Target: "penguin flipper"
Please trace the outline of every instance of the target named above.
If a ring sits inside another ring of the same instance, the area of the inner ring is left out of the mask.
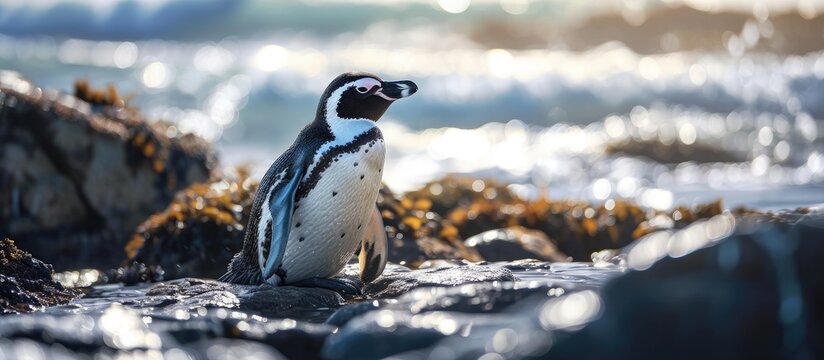
[[[376,205],[372,212],[371,217],[364,236],[362,240],[361,249],[359,253],[359,264],[360,272],[359,277],[364,284],[368,283],[376,279],[383,271],[387,262],[388,248],[386,233],[384,224],[380,212]]]
[[[303,176],[303,170],[301,166],[294,167],[292,176],[284,186],[275,188],[270,195],[269,200],[269,208],[272,219],[272,233],[268,251],[268,256],[265,260],[265,264],[262,273],[264,281],[270,279],[273,275],[278,274],[281,281],[285,280],[285,274],[280,274],[283,256],[285,251],[291,228],[291,223],[294,206],[295,195],[299,185]],[[258,248],[259,253],[265,250]]]

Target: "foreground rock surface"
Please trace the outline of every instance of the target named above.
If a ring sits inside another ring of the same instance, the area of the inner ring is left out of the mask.
[[[243,286],[196,279],[182,279],[149,286],[125,287],[113,285],[94,286],[86,297],[47,309],[46,313],[0,318],[0,351],[6,352],[37,348],[47,353],[100,356],[180,351],[192,356],[243,349],[271,357],[343,359],[392,357],[402,359],[448,358],[473,359],[482,357],[512,359],[553,358],[570,359],[687,357],[818,358],[824,350],[824,318],[816,304],[824,302],[824,286],[820,281],[824,215],[816,209],[784,214],[724,214],[695,222],[683,229],[653,233],[620,250],[598,254],[596,264],[526,261],[486,264],[445,261],[416,270],[392,264],[378,281],[365,287],[366,298],[342,297],[333,291],[291,287]],[[355,279],[358,266],[351,264],[340,276]]]
[[[187,278],[150,285],[127,287],[116,285],[102,285],[91,288],[86,296],[68,305],[52,307],[45,313],[13,317],[0,317],[0,353],[22,355],[34,349],[50,356],[144,356],[172,351],[198,358],[224,358],[228,354],[258,357],[316,359],[321,357],[321,349],[327,338],[339,328],[333,324],[319,324],[348,302],[362,300],[355,298],[345,299],[333,291],[315,288],[247,286]],[[450,296],[467,297],[467,288],[477,288],[477,294],[503,292],[510,303],[519,297],[508,290],[495,290],[491,282],[514,280],[512,273],[504,267],[493,265],[468,265],[446,269],[412,270],[394,264],[388,267],[382,282],[368,286],[363,304],[373,304],[372,296],[392,296],[416,289],[431,291],[427,286],[439,286],[443,289],[464,289],[458,294],[451,290]],[[356,278],[357,264],[347,266],[342,276]],[[409,301],[379,300],[407,307]],[[274,320],[288,317],[302,320]]]
[[[16,239],[37,257],[59,269],[91,267],[114,268],[123,259],[112,255],[120,252],[133,229],[152,213],[165,207],[177,191],[189,184],[208,180],[215,158],[208,144],[193,135],[178,136],[161,124],[148,124],[141,119],[135,110],[112,104],[92,104],[67,94],[37,88],[14,72],[0,72],[0,204],[0,229]]]
[[[734,358],[820,358],[824,352],[824,318],[818,305],[824,302],[824,286],[817,278],[823,269],[819,258],[824,252],[824,214],[818,212],[799,215],[759,216],[736,219],[727,213],[699,222],[681,231],[652,234],[620,252],[628,267],[634,270],[607,283],[603,289],[563,288],[562,296],[554,297],[559,291],[538,291],[498,312],[466,314],[452,309],[471,306],[472,302],[454,296],[438,301],[416,302],[408,298],[424,290],[418,290],[399,299],[398,304],[377,304],[363,315],[341,321],[343,327],[326,341],[323,354],[331,359],[392,357],[399,359],[451,358],[541,359]],[[405,302],[419,306],[397,306]]]
[[[0,313],[7,313],[28,312],[41,309],[49,306],[67,302],[77,297],[79,293],[66,289],[59,283],[52,280],[52,267],[34,258],[29,254],[17,248],[12,240],[6,239],[0,242]]]

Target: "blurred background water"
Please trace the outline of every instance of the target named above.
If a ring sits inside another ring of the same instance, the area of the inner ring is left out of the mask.
[[[224,165],[251,163],[259,176],[313,117],[319,95],[331,79],[343,71],[370,71],[386,79],[413,79],[421,89],[413,98],[395,104],[379,124],[389,145],[385,181],[395,191],[411,190],[448,172],[504,180],[521,196],[605,200],[628,197],[658,210],[723,197],[727,205],[774,209],[824,203],[824,0],[606,0],[595,2],[567,0],[306,0],[302,1],[226,0],[179,1],[167,0],[104,1],[0,0],[0,68],[18,71],[38,85],[70,91],[75,79],[88,79],[94,87],[113,84],[151,119],[175,122],[170,132],[195,133],[215,142]]]

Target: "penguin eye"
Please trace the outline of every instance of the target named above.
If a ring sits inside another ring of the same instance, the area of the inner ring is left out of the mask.
[[[370,89],[360,86],[362,87],[357,87],[356,90],[357,91],[362,94],[365,94]]]

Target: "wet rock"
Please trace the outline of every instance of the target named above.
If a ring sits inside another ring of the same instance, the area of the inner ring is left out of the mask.
[[[785,214],[779,218],[796,220],[789,222],[763,222],[768,216],[760,215],[742,220],[726,214],[699,221],[682,230],[652,234],[614,254],[625,258],[628,266],[635,270],[611,280],[603,289],[563,287],[560,296],[550,296],[542,282],[531,294],[480,285],[475,297],[458,288],[419,289],[346,322],[325,344],[324,355],[330,359],[390,357],[400,359],[451,358],[458,359],[496,358],[501,359],[550,358],[554,359],[643,358],[818,358],[824,349],[824,317],[817,305],[824,302],[824,285],[816,278],[821,271],[820,254],[824,253],[824,213],[815,211],[799,216]],[[493,305],[500,300],[500,308],[485,314],[472,306],[490,301]]]
[[[323,357],[329,359],[379,359],[405,351],[427,347],[458,331],[466,329],[469,325],[469,316],[439,312],[414,315],[403,311],[381,310],[368,313],[353,320],[338,333],[330,337],[322,351]]]
[[[164,280],[165,272],[162,267],[155,265],[148,266],[143,263],[132,262],[127,266],[122,267],[104,272],[101,283],[109,284],[114,283],[121,283],[125,285],[132,285],[149,282],[159,282]]]
[[[0,199],[0,227],[32,251],[35,256],[61,269],[90,267],[115,268],[123,258],[111,255],[119,252],[136,226],[152,213],[165,207],[178,190],[190,184],[208,179],[214,162],[214,156],[208,144],[193,135],[176,136],[173,127],[159,123],[149,124],[142,120],[136,110],[116,105],[93,105],[67,94],[37,88],[17,74],[8,71],[0,73]]]
[[[415,268],[422,262],[429,259],[466,259],[472,261],[478,261],[482,260],[480,256],[476,251],[465,246],[459,234],[458,229],[430,208],[434,205],[431,200],[424,198],[412,198],[404,196],[399,199],[395,197],[389,189],[383,186],[377,200],[378,207],[381,212],[386,228],[389,245],[389,253],[388,260]]]
[[[533,259],[558,262],[568,261],[568,256],[560,252],[548,236],[540,231],[526,229],[522,227],[509,227],[511,228],[491,230],[471,237],[465,241],[466,246],[477,250],[486,261],[509,261],[519,259]]]
[[[223,341],[231,339],[243,344],[248,344],[253,341],[270,349],[275,349],[289,359],[320,359],[320,350],[326,338],[337,329],[333,326],[310,323],[288,319],[269,319],[243,312],[218,310],[200,311],[197,315],[183,321],[161,321],[151,325],[152,330],[167,333],[188,347],[197,349],[202,348],[208,349],[213,341]]]
[[[565,293],[564,288],[547,283],[511,282],[502,283],[482,283],[468,284],[451,287],[428,287],[416,289],[395,299],[389,300],[373,300],[345,306],[337,310],[325,323],[343,327],[351,320],[362,316],[367,313],[379,310],[383,311],[387,310],[413,314],[436,311],[449,311],[478,314],[482,313],[497,312],[518,301],[537,294],[546,294],[551,290],[552,295]]]
[[[151,216],[139,226],[126,247],[126,252],[129,262],[137,262],[164,268],[166,279],[186,277],[198,277],[217,278],[226,271],[226,267],[233,255],[239,251],[243,243],[243,238],[257,187],[257,182],[250,180],[246,169],[238,168],[235,174],[226,174],[223,179],[203,184],[194,184],[178,193],[166,209]]]
[[[463,266],[470,265],[475,263],[465,260],[459,260],[451,259],[453,260],[437,259],[433,259],[431,260],[427,260],[420,264],[417,268],[418,269],[442,268],[447,267]],[[483,261],[478,263],[484,263]]]
[[[52,267],[34,258],[29,254],[17,248],[12,240],[6,239],[0,242],[0,313],[30,312],[49,306],[70,301],[80,294],[73,291],[65,289],[61,284],[52,280]]]
[[[279,287],[273,287],[268,285],[252,286],[240,285],[208,280],[187,278],[162,283],[150,288],[146,293],[147,300],[152,302],[157,311],[171,314],[181,310],[187,312],[196,310],[201,307],[218,307],[236,309],[268,317],[296,317],[301,318],[320,309],[330,309],[339,307],[344,304],[343,298],[334,291],[318,288],[307,288],[287,286]],[[142,302],[139,306],[146,307],[150,303]]]
[[[87,288],[94,285],[111,284],[136,285],[136,284],[158,282],[163,281],[165,272],[160,266],[147,266],[142,263],[133,263],[123,267],[102,271],[95,269],[84,269],[60,272],[53,275],[53,279],[67,288]]]
[[[340,327],[344,325],[352,319],[372,311],[380,309],[384,307],[388,304],[392,304],[398,301],[394,299],[384,299],[382,300],[376,300],[366,301],[354,304],[347,305],[335,311],[324,323]]]
[[[451,266],[453,268],[504,267],[519,272],[517,280],[470,283],[455,286],[425,287],[415,289],[394,299],[382,299],[349,305],[337,310],[326,322],[342,327],[351,319],[366,313],[377,310],[405,311],[414,314],[433,311],[450,311],[476,314],[498,312],[524,299],[539,295],[546,297],[556,297],[571,291],[594,290],[610,279],[621,274],[624,269],[616,267],[599,270],[596,277],[591,270],[591,265],[565,263],[557,265],[557,269],[550,270],[550,263],[533,260],[525,260],[520,262],[487,264],[463,264]],[[421,272],[420,268],[411,273]]]
[[[499,264],[504,267],[513,271],[536,270],[547,270],[552,268],[551,264],[541,261],[534,259],[524,259],[508,262],[503,262]]]
[[[37,354],[94,358],[183,356],[189,358],[219,359],[236,358],[286,358],[319,359],[322,343],[336,328],[327,325],[307,323],[288,319],[274,320],[238,311],[219,309],[208,310],[204,308],[192,313],[178,313],[173,316],[146,313],[119,305],[109,305],[100,311],[83,314],[35,314],[13,317],[0,317],[0,356],[11,354],[9,358],[37,358]]]
[[[219,338],[221,339],[210,339],[187,343],[185,348],[192,358],[213,360],[224,359],[240,359],[255,358],[279,360],[293,358],[282,354],[275,349],[266,345],[253,342]],[[313,359],[318,357],[296,357],[300,358]],[[181,355],[187,352],[175,352],[176,355]]]
[[[515,350],[513,344],[500,344],[505,342],[520,343],[522,356],[546,351],[552,339],[551,334],[538,326],[536,310],[541,308],[547,300],[564,293],[561,288],[545,284],[534,286],[506,282],[504,286],[488,284],[478,287],[468,285],[457,288],[437,288],[417,290],[400,298],[398,302],[356,318],[345,324],[339,331],[328,338],[323,350],[324,357],[331,359],[343,359],[352,358],[371,359],[384,357],[418,359],[423,358],[476,359],[484,355],[486,349]]]
[[[824,286],[818,277],[823,272],[820,257],[824,252],[824,215],[820,212],[804,214],[796,212],[797,221],[786,223],[735,220],[729,215],[719,216],[666,236],[650,235],[626,250],[628,266],[648,270],[631,272],[608,284],[603,290],[603,316],[554,346],[547,356],[562,359],[597,358],[607,356],[613,358],[679,357],[692,358],[712,357],[763,358],[819,358],[824,352],[824,314],[818,305],[824,303]],[[731,224],[737,224],[734,234]]]
[[[515,279],[511,271],[502,267],[492,266],[466,265],[468,266],[432,268],[410,271],[388,266],[380,277],[374,281],[365,285],[363,291],[365,295],[371,298],[387,298],[396,297],[406,293],[413,289],[423,287],[449,287],[472,283],[498,281],[514,281]]]

